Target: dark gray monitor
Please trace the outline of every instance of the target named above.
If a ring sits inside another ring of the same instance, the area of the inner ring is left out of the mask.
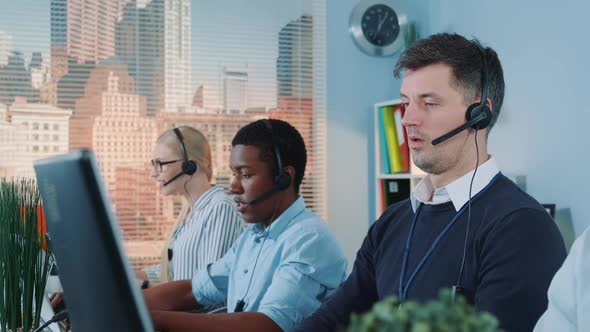
[[[153,331],[150,316],[123,249],[119,228],[106,194],[93,153],[87,150],[82,150],[35,162],[34,167],[46,215],[48,230],[51,236],[53,249],[59,269],[59,273],[64,292],[65,300],[73,331],[98,332],[110,331],[115,332]]]

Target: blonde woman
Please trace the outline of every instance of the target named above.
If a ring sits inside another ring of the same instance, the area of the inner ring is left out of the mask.
[[[148,267],[136,273],[138,278],[144,280],[142,287],[146,288],[154,284],[171,281],[191,279],[196,272],[221,258],[242,232],[244,226],[242,218],[236,210],[233,202],[220,186],[211,186],[212,171],[210,146],[202,133],[188,125],[166,131],[157,139],[153,155],[151,176],[158,182],[162,194],[166,196],[173,195],[182,195],[186,200],[185,207],[180,215],[163,252],[160,264]]]

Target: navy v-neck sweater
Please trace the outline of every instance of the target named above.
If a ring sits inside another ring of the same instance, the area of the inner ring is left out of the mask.
[[[463,295],[479,310],[488,311],[498,318],[502,329],[506,331],[531,331],[538,319],[547,307],[547,290],[553,276],[566,258],[566,250],[562,238],[555,224],[543,207],[503,175],[499,175],[498,179],[471,204],[471,222],[465,264],[460,285],[463,289]],[[347,325],[352,312],[361,313],[369,310],[374,303],[390,295],[399,296],[399,283],[404,251],[411,225],[415,217],[410,201],[406,200],[391,206],[370,229],[357,255],[351,275],[330,299],[298,327],[297,331],[339,331]],[[468,214],[466,211],[458,218],[435,248],[408,288],[407,295],[408,300],[426,301],[436,298],[441,288],[449,288],[456,284],[462,260]],[[420,261],[431,247],[435,239],[456,214],[452,202],[438,205],[423,205],[417,219],[411,243],[406,272],[404,276],[404,287]]]

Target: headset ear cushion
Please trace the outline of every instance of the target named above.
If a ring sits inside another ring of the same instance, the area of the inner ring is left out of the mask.
[[[274,185],[277,190],[282,191],[287,189],[290,185],[292,181],[291,175],[285,171],[281,171],[275,178]]]
[[[486,117],[476,123],[471,127],[474,129],[481,130],[487,128],[491,124],[492,118],[492,111],[485,105],[483,106],[479,103],[474,103],[468,107],[466,114],[466,120],[469,121],[479,116],[480,114],[485,113]]]
[[[190,160],[186,161],[183,161],[182,166],[182,170],[183,174],[190,175],[192,175],[196,173],[197,169],[198,168],[196,163],[194,161]]]

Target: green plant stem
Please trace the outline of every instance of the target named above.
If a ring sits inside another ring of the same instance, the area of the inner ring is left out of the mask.
[[[0,330],[4,332],[21,328],[26,331],[36,328],[39,324],[42,303],[51,261],[51,252],[43,253],[44,234],[39,234],[38,221],[38,209],[41,205],[41,200],[38,190],[34,181],[25,179],[0,180],[0,288]]]

